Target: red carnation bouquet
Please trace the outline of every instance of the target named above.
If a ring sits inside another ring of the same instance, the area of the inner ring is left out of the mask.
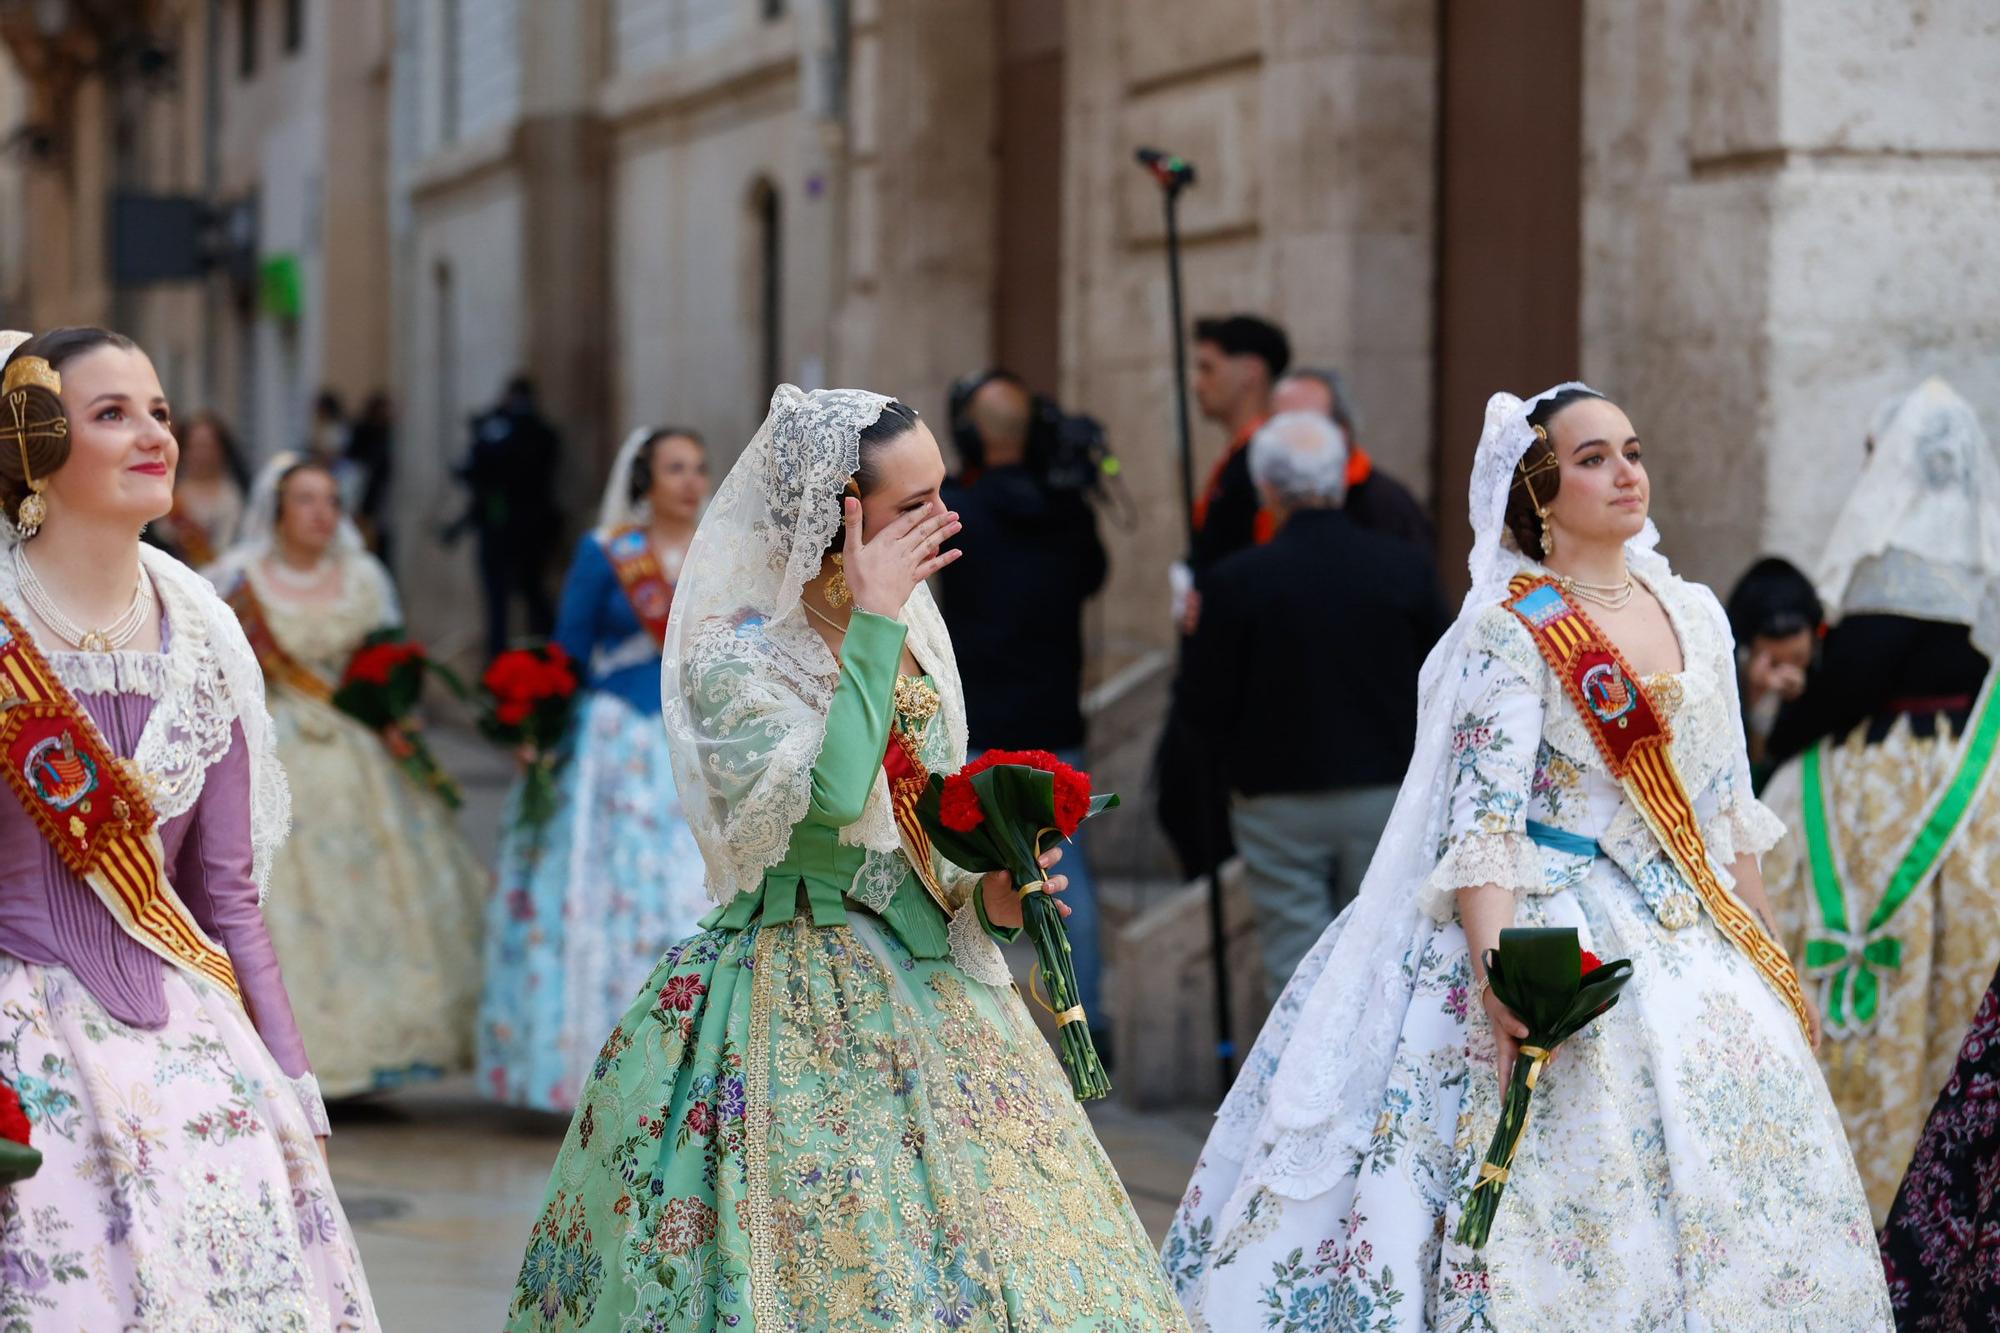
[[[1039,860],[1056,838],[1070,839],[1083,821],[1119,803],[1116,794],[1093,795],[1090,775],[1076,770],[1045,751],[1014,752],[990,750],[952,776],[933,775],[915,810],[938,853],[965,870],[982,873],[1006,869],[1021,888],[1024,922],[1057,1024],[1059,1053],[1077,1097],[1082,1101],[1106,1097],[1112,1088],[1091,1038],[1078,990],[1066,927],[1053,898],[1040,890],[1046,877]]]
[[[42,1164],[42,1154],[31,1145],[31,1125],[16,1089],[4,1079],[0,1079],[0,1187],[8,1186],[34,1176]]]
[[[354,654],[332,699],[334,706],[379,734],[386,748],[418,786],[436,793],[450,808],[457,809],[463,801],[457,785],[440,766],[418,733],[415,715],[427,679],[433,674],[462,699],[465,686],[452,671],[432,661],[421,644],[406,639],[400,630],[390,629],[371,634]]]
[[[1575,928],[1512,928],[1502,930],[1498,948],[1487,953],[1487,974],[1492,991],[1530,1030],[1511,1069],[1494,1135],[1456,1232],[1457,1242],[1475,1249],[1485,1245],[1529,1115],[1531,1097],[1540,1072],[1560,1044],[1613,1007],[1634,969],[1629,959],[1603,964],[1594,954],[1581,949]]]
[[[526,826],[540,826],[555,812],[554,751],[567,729],[579,682],[569,656],[560,645],[552,642],[536,647],[510,650],[496,657],[481,680],[486,703],[478,724],[481,732],[491,740],[528,755],[518,819]]]

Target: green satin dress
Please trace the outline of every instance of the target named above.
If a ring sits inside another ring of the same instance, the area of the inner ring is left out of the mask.
[[[839,842],[839,830],[861,818],[893,725],[921,731],[924,722],[894,712],[903,625],[857,612],[848,631],[807,815],[760,891],[743,894],[705,920],[705,931],[671,948],[601,1051],[554,1169],[510,1307],[510,1330],[966,1330],[1181,1330],[1186,1324],[1120,1182],[1017,992],[972,980],[951,961],[945,914],[910,867],[879,914],[846,897],[866,853]],[[927,762],[949,764],[940,725],[921,744]]]

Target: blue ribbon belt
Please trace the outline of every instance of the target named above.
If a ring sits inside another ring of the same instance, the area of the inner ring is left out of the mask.
[[[1594,858],[1602,854],[1597,840],[1530,820],[1526,824],[1526,835],[1535,843],[1546,848],[1571,855]]]

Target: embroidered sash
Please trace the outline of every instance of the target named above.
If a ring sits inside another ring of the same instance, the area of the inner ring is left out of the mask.
[[[1931,794],[1874,910],[1859,931],[1852,924],[1859,919],[1831,822],[1824,759],[1826,740],[1814,745],[1802,756],[1803,820],[1809,870],[1821,921],[1808,931],[1804,960],[1808,976],[1822,980],[1826,1031],[1840,1040],[1872,1033],[1880,1016],[1884,973],[1901,968],[1903,941],[1889,929],[1900,908],[1932,879],[1987,785],[2000,739],[2000,702],[1995,699],[1995,673],[1989,673],[1960,741],[1950,778]]]
[[[917,752],[917,742],[899,726],[892,724],[883,762],[888,781],[894,818],[903,842],[906,855],[927,891],[948,917],[954,912],[936,874],[933,844],[915,813],[918,802],[927,788],[930,774]]]
[[[1792,1010],[1810,1039],[1811,1021],[1799,980],[1787,955],[1722,884],[1712,868],[1690,795],[1671,754],[1671,731],[1636,674],[1587,613],[1567,599],[1553,580],[1522,574],[1512,581],[1506,608],[1522,621],[1578,712],[1610,770],[1672,861],[1694,890],[1722,932],[1739,948]]]
[[[124,932],[167,962],[220,984],[240,1000],[240,990],[228,955],[207,936],[167,881],[156,813],[133,771],[115,755],[84,709],[62,683],[11,612],[0,605],[0,758],[8,785],[67,867],[91,887]]]
[[[675,585],[666,579],[644,530],[629,525],[612,534],[605,544],[608,559],[637,617],[658,645],[664,645]]]
[[[322,703],[330,703],[335,690],[323,678],[290,655],[282,646],[271,629],[264,611],[246,573],[224,599],[237,616],[254,655],[268,680],[286,685],[296,692]]]
[[[217,554],[206,527],[178,504],[157,521],[165,530],[167,536],[179,550],[185,563],[198,570],[214,562]]]

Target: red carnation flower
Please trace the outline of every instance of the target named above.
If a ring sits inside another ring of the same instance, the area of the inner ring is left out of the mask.
[[[969,832],[984,822],[985,814],[976,790],[966,773],[962,772],[946,778],[940,796],[939,819],[948,828],[958,832]]]
[[[1057,826],[1065,838],[1073,837],[1081,823],[1088,814],[1092,794],[1090,776],[1066,764],[1058,762],[1052,771],[1053,777],[1054,805]]]
[[[362,650],[356,654],[349,665],[345,678],[350,681],[380,686],[386,685],[397,662],[397,658],[390,645],[376,645]]]
[[[1587,975],[1602,966],[1601,960],[1593,953],[1583,949],[1580,953],[1580,975]]]
[[[507,698],[497,703],[494,716],[502,725],[517,726],[526,721],[533,709],[532,701],[519,698]]]
[[[32,1125],[24,1110],[16,1088],[0,1079],[0,1137],[24,1145],[30,1144]]]

